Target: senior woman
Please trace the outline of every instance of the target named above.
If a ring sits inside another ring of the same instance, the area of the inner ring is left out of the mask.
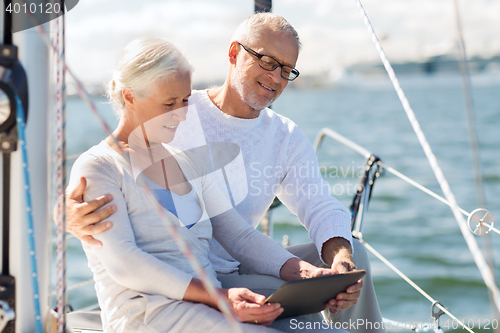
[[[311,276],[333,273],[327,269],[317,268],[296,258],[277,244],[248,225],[235,211],[197,159],[164,144],[172,141],[178,124],[185,119],[191,88],[191,67],[183,56],[172,44],[160,39],[141,39],[129,43],[119,58],[108,93],[121,112],[118,126],[110,136],[80,156],[72,168],[69,188],[75,188],[84,176],[88,184],[84,194],[85,201],[96,199],[102,192],[111,194],[116,212],[109,219],[115,227],[96,236],[104,245],[98,248],[82,243],[93,274],[105,332],[233,332],[233,327],[219,310],[216,300],[211,296],[176,244],[174,237],[182,237],[193,256],[205,271],[210,281],[226,300],[244,332],[265,332],[292,331],[288,319],[274,320],[283,311],[279,304],[264,304],[264,297],[244,288],[222,289],[209,260],[209,242],[213,235],[233,257],[260,273],[288,279],[303,278],[306,271]],[[173,225],[175,236],[165,224],[165,218]],[[294,323],[307,320],[298,316]],[[151,201],[148,192],[156,198]]]

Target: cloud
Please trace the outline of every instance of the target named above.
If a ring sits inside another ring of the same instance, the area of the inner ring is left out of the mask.
[[[253,11],[253,1],[214,0],[210,1],[192,0],[86,0],[80,2],[67,16],[67,57],[69,65],[84,82],[99,83],[109,78],[112,69],[120,51],[131,39],[147,36],[164,37],[182,49],[195,69],[193,80],[197,82],[220,81],[224,79],[227,71],[227,50],[229,39],[237,25]],[[303,42],[303,47],[297,66],[304,75],[331,71],[361,61],[377,61],[378,56],[354,2],[350,0],[273,0],[274,12],[284,16],[296,27]],[[365,0],[363,4],[390,59],[394,61],[419,60],[433,53],[453,51],[456,36],[455,19],[452,0]],[[469,55],[479,54],[487,56],[500,53],[500,40],[497,35],[500,30],[500,0],[484,0],[464,1],[460,3],[465,38]]]

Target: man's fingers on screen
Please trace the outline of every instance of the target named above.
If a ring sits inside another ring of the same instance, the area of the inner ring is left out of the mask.
[[[352,262],[344,262],[340,263],[335,267],[338,272],[341,273],[347,273],[347,272],[356,270],[356,268]]]

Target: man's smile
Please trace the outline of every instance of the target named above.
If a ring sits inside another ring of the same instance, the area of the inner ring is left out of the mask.
[[[273,92],[277,90],[275,89],[274,89],[260,82],[259,83],[260,85],[267,90],[270,90],[268,91]]]

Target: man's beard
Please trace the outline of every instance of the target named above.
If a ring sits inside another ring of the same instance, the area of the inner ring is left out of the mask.
[[[277,99],[278,95],[273,98],[267,98],[260,96],[253,90],[249,87],[250,85],[247,80],[245,73],[236,68],[232,73],[231,82],[231,86],[238,94],[243,101],[250,107],[255,110],[260,111],[268,107]]]

